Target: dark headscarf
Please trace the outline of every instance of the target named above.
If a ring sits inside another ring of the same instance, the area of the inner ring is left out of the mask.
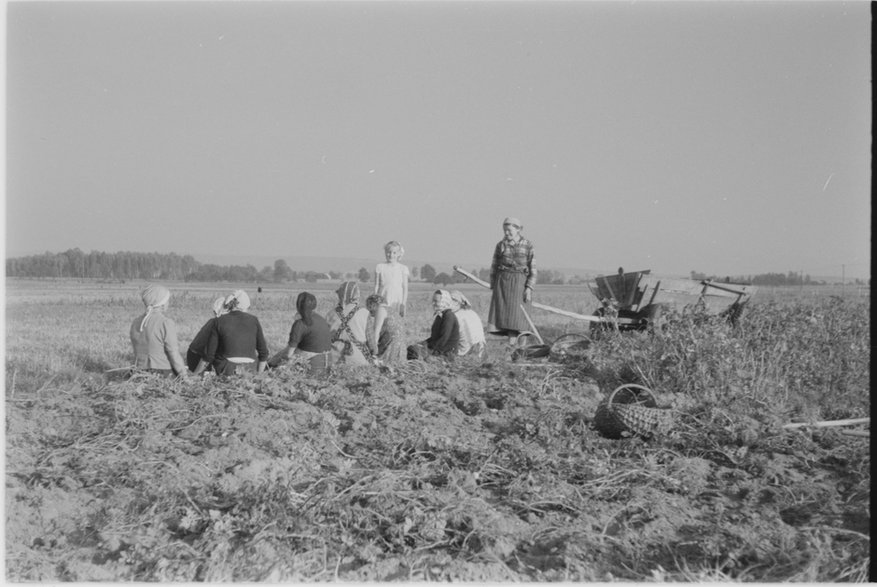
[[[308,292],[303,292],[298,295],[296,302],[296,308],[301,318],[307,326],[311,326],[313,322],[313,318],[312,315],[317,306],[317,301],[314,295]]]

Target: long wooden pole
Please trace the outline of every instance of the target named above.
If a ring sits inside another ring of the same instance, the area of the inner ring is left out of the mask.
[[[598,316],[585,315],[560,309],[550,306],[535,302],[530,302],[533,307],[565,316],[585,321],[601,323],[610,322],[606,319]],[[454,266],[453,269],[476,283],[488,289],[491,289],[490,284],[458,266]],[[620,324],[633,324],[639,321],[627,318],[617,318],[616,321]]]
[[[568,317],[586,321],[602,323],[608,321],[602,317],[585,315],[569,311],[563,310],[535,302],[532,302],[533,307]],[[628,320],[623,318],[618,318],[619,323],[624,323],[623,321]]]
[[[476,283],[488,289],[491,289],[491,285],[485,281],[479,278],[473,274],[455,265],[453,267],[454,271],[459,273],[470,279]]]
[[[744,289],[736,289],[731,287],[727,285],[719,285],[714,282],[710,280],[706,280],[702,282],[702,283],[709,288],[713,288],[730,293],[737,294],[738,296],[743,295],[748,295],[746,289],[747,286],[740,286]]]
[[[543,345],[545,344],[535,325],[526,310],[523,304],[519,304],[520,307],[526,319],[534,334],[539,341],[540,344]]]
[[[865,418],[849,419],[829,421],[805,422],[788,423],[783,426],[783,428],[788,429],[807,427],[824,427],[847,426],[870,423],[870,418]]]

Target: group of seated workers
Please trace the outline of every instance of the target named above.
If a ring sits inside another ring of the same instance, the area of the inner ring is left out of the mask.
[[[170,291],[162,285],[149,285],[141,292],[146,311],[135,319],[130,328],[135,370],[155,372],[167,376],[199,375],[207,370],[225,376],[277,367],[290,360],[307,362],[311,375],[323,375],[334,364],[363,365],[388,365],[430,357],[453,359],[459,356],[485,357],[485,334],[480,318],[462,292],[439,290],[433,294],[434,317],[429,338],[406,347],[404,343],[404,307],[390,307],[380,293],[367,296],[364,307],[360,305],[360,292],[357,282],[345,281],[336,290],[338,304],[325,318],[316,312],[317,301],[313,293],[301,292],[296,299],[297,316],[292,325],[286,347],[270,356],[259,319],[248,312],[251,303],[246,291],[237,290],[225,297],[216,298],[212,306],[213,316],[201,328],[189,345],[184,363],[179,350],[176,323],[165,314],[170,300]]]

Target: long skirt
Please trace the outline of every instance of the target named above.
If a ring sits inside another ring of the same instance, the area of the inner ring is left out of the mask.
[[[499,271],[496,277],[496,283],[492,291],[492,296],[489,311],[488,322],[492,327],[493,331],[515,331],[519,332],[529,330],[529,325],[521,308],[527,275],[519,272],[509,272]]]

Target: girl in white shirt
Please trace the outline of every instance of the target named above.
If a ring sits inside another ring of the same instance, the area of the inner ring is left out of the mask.
[[[408,282],[410,273],[408,267],[399,262],[404,253],[404,249],[398,241],[390,241],[385,245],[384,249],[387,262],[377,264],[375,270],[375,294],[383,296],[390,311],[397,311],[401,317],[405,316],[408,292]]]

